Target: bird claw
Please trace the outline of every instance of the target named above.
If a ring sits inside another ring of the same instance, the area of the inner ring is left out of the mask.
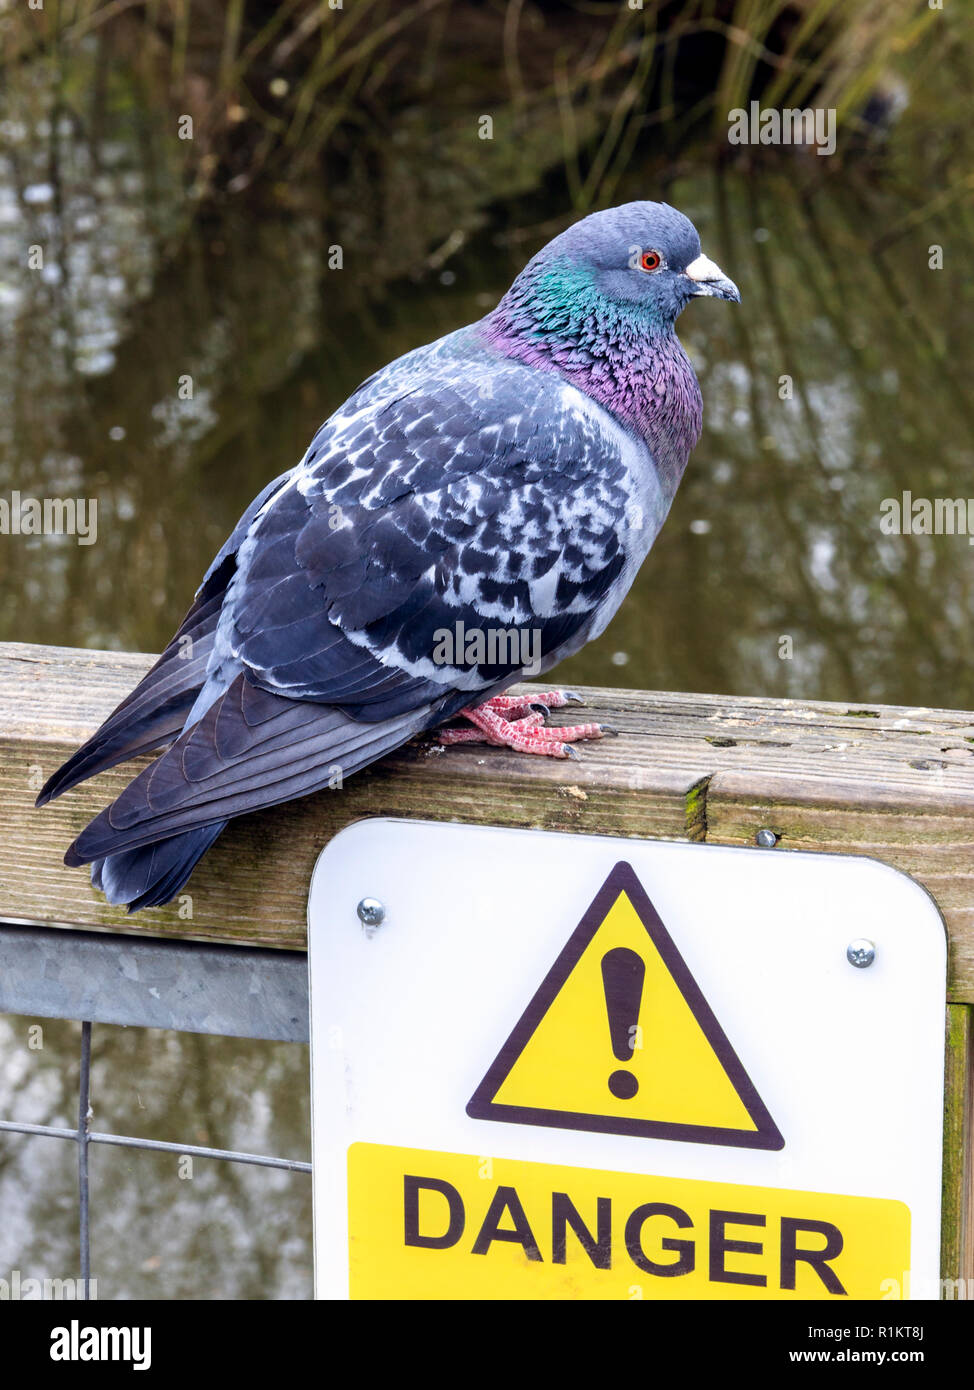
[[[507,747],[521,753],[542,755],[575,761],[580,759],[579,753],[570,746],[573,742],[599,738],[615,730],[593,723],[551,727],[545,727],[544,720],[550,712],[549,703],[556,708],[568,702],[571,697],[561,692],[550,692],[547,701],[537,701],[532,704],[512,697],[501,697],[461,711],[461,716],[474,725],[474,729],[450,728],[441,730],[438,736],[442,744],[485,742],[494,746]]]

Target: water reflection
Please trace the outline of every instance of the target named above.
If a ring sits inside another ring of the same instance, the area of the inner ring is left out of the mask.
[[[972,361],[967,295],[955,272],[926,268],[935,229],[922,224],[885,254],[877,245],[877,218],[893,214],[895,199],[783,159],[760,172],[686,173],[661,190],[697,220],[710,254],[731,267],[745,298],[740,310],[695,303],[680,323],[705,391],[705,432],[669,521],[628,602],[604,638],[565,667],[565,679],[646,687],[948,705],[974,702],[968,630],[972,556],[965,537],[884,538],[879,531],[880,501],[908,489],[918,496],[966,496],[971,475]],[[154,650],[166,640],[213,552],[261,483],[300,456],[320,420],[383,360],[484,313],[551,225],[478,233],[443,268],[388,284],[368,274],[375,247],[345,247],[343,269],[328,269],[328,235],[312,214],[255,221],[238,209],[196,230],[180,254],[145,277],[157,250],[148,227],[118,216],[118,185],[95,237],[106,275],[93,278],[91,247],[65,281],[48,282],[9,262],[14,235],[7,226],[6,332],[0,353],[0,495],[91,496],[98,501],[98,544],[82,547],[72,538],[10,537],[0,551],[0,628],[6,638]],[[619,196],[633,196],[661,185],[652,167],[629,174]],[[780,660],[781,636],[791,637],[792,660]]]
[[[92,1145],[90,1150],[91,1266],[99,1298],[309,1298],[312,1291],[310,1176],[205,1159]],[[92,1129],[141,1137],[255,1152],[307,1161],[309,1154],[308,1050],[305,1046],[96,1025],[93,1029],[91,1092]],[[0,1277],[76,1279],[79,1272],[77,1150],[72,1142],[43,1137],[3,1135],[0,1145]],[[27,1123],[76,1125],[80,1023],[0,1017],[0,1117]]]

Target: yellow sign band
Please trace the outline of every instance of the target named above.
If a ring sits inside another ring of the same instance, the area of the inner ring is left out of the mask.
[[[879,1299],[904,1286],[910,1259],[910,1212],[900,1201],[593,1170],[549,1164],[356,1143],[347,1151],[351,1297],[362,1299]]]

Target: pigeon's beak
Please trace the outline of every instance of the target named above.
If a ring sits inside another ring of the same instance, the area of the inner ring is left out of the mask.
[[[684,274],[693,284],[692,293],[696,296],[710,296],[738,303],[741,297],[738,289],[734,282],[727,278],[716,264],[707,257],[701,254],[687,266]]]

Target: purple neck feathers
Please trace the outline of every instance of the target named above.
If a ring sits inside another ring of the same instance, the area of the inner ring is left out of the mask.
[[[481,334],[494,351],[537,368],[554,371],[611,412],[622,424],[640,436],[651,449],[664,489],[672,495],[682,476],[689,454],[699,438],[702,421],[702,400],[694,370],[672,326],[626,305],[614,303],[597,293],[585,273],[570,265],[532,265],[522,274],[493,311],[480,322]]]

